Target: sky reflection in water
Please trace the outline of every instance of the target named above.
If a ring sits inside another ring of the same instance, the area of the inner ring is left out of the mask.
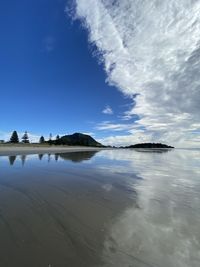
[[[0,157],[0,249],[0,265],[5,267],[16,266],[56,266],[101,266],[105,267],[112,266],[126,267],[130,266],[195,267],[199,266],[200,256],[200,150],[174,150],[164,153],[151,153],[129,150],[106,150],[99,152],[80,152],[51,155],[37,155]],[[12,252],[13,258],[8,256]]]

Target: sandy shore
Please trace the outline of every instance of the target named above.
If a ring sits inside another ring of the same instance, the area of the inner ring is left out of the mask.
[[[35,154],[54,153],[76,152],[87,151],[98,151],[106,149],[109,149],[107,148],[90,147],[74,146],[50,146],[30,145],[24,146],[22,145],[0,145],[0,156],[20,155]]]

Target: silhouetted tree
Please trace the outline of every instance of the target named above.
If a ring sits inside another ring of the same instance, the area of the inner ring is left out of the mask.
[[[25,131],[24,135],[22,137],[22,142],[25,143],[29,143],[29,139],[27,131]]]
[[[17,131],[13,131],[12,136],[11,134],[10,142],[13,143],[19,143],[19,140],[18,136]]]
[[[41,135],[39,142],[40,143],[44,143],[45,141],[44,137],[42,136]]]
[[[52,134],[50,133],[48,142],[51,146],[53,142],[52,141]]]
[[[56,137],[55,144],[58,145],[60,144],[60,136],[58,134]]]

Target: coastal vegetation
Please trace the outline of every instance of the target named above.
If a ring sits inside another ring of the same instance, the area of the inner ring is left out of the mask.
[[[69,135],[59,136],[58,134],[54,139],[52,134],[50,132],[49,136],[49,140],[45,140],[44,136],[42,135],[37,142],[31,143],[34,145],[55,145],[78,146],[99,147],[112,147],[110,146],[105,146],[100,143],[94,139],[94,138],[89,135],[80,133],[76,133]],[[140,148],[147,149],[171,149],[175,147],[167,145],[166,144],[158,143],[138,143],[140,144],[135,144],[119,148],[129,148],[136,149]],[[29,138],[27,131],[26,130],[24,134],[22,137],[20,142],[17,131],[13,131],[9,141],[5,143],[2,139],[2,144],[28,144],[30,143]]]
[[[61,136],[57,135],[56,136],[54,140],[53,137],[51,133],[50,133],[48,141],[47,139],[46,141],[43,135],[42,135],[37,142],[31,143],[34,145],[38,144],[47,145],[59,145],[78,146],[86,146],[99,147],[103,147],[103,145],[95,140],[94,138],[89,135],[84,134],[80,133],[75,133],[71,135],[66,135],[59,137]],[[12,134],[8,142],[5,142],[3,139],[1,143],[4,144],[30,144],[29,137],[27,132],[26,130],[23,136],[22,135],[21,142],[16,129]]]
[[[71,135],[65,135],[61,137],[58,134],[55,139],[52,139],[52,137],[51,133],[48,141],[45,141],[44,137],[42,136],[40,137],[39,142],[39,143],[53,145],[59,145],[78,146],[89,146],[98,147],[102,147],[104,146],[95,140],[95,139],[88,135],[80,133],[75,133]]]

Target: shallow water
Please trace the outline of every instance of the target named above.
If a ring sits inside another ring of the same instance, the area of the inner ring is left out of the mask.
[[[148,266],[161,267],[199,267],[200,259],[200,150],[145,151],[125,150],[107,150],[98,152],[77,152],[52,155],[4,156],[0,157],[0,266],[5,267],[103,267],[113,266],[118,267],[143,267]]]

